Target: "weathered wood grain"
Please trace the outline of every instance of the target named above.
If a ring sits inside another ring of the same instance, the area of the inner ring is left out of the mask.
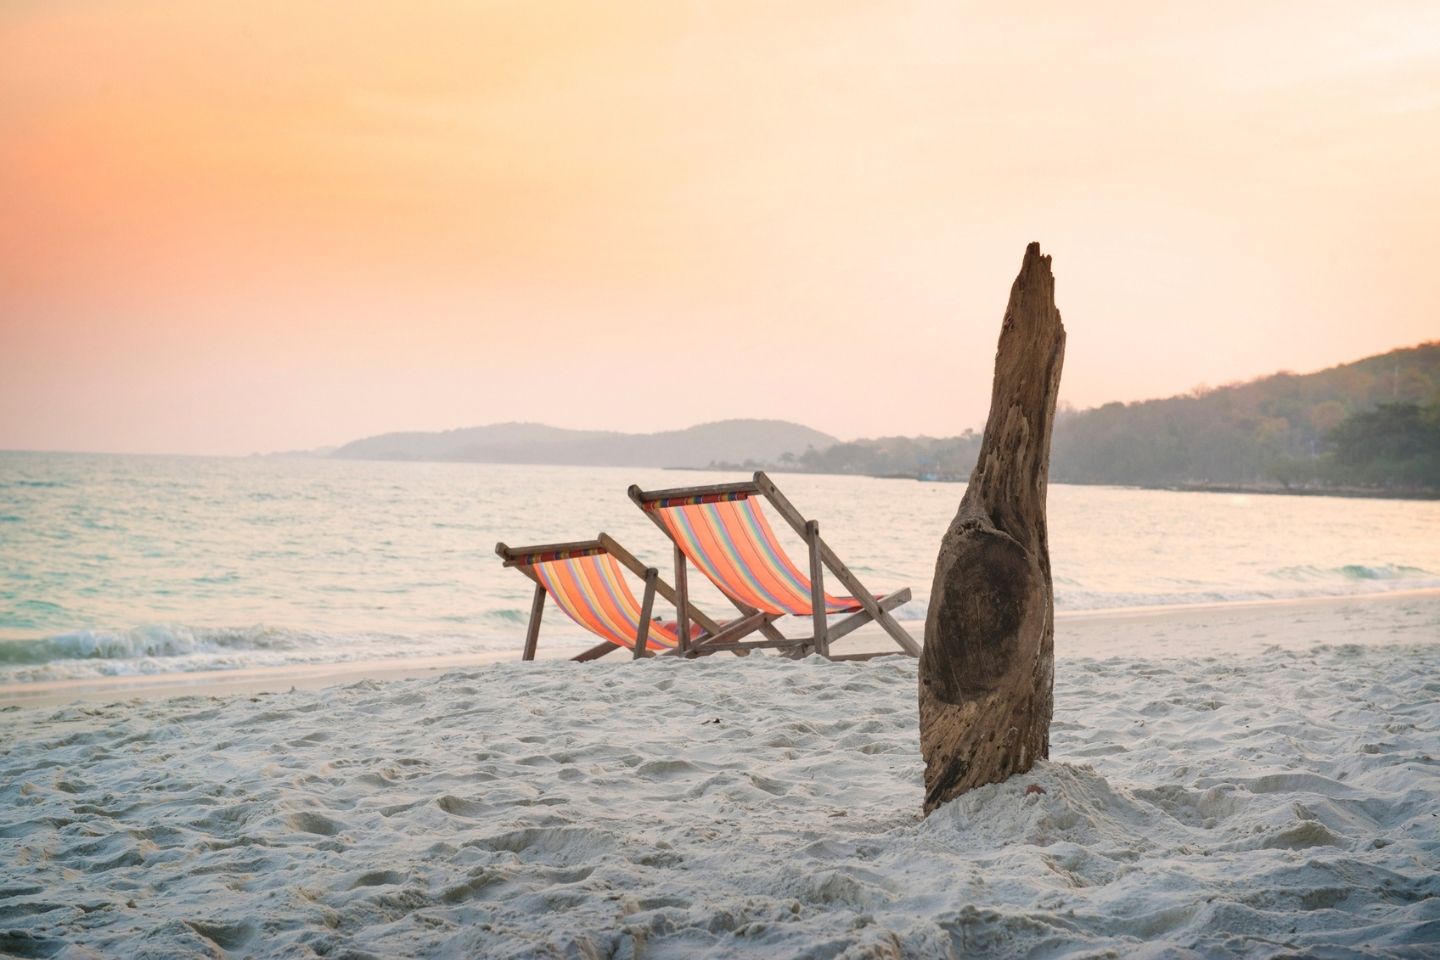
[[[996,356],[992,401],[979,456],[956,516],[945,535],[938,556],[919,667],[920,748],[925,762],[925,813],[965,791],[1025,771],[1048,754],[1053,698],[1053,596],[1046,523],[1046,498],[1051,434],[1064,354],[1065,331],[1054,301],[1054,279],[1048,258],[1035,242],[1028,246],[1005,313]]]

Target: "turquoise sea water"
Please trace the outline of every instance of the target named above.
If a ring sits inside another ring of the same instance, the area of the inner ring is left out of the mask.
[[[626,469],[452,464],[0,453],[0,683],[122,673],[155,672],[519,649],[529,605],[531,584],[493,555],[496,540],[515,544],[587,538],[604,529],[664,572],[671,561],[668,543],[624,495],[631,482],[650,488],[744,479],[735,475]],[[1331,595],[1440,585],[1440,503],[1191,493],[1056,485],[1050,491],[1051,548],[1058,608],[1067,610]],[[923,619],[936,547],[964,489],[959,485],[831,476],[777,475],[776,481],[869,586],[880,591],[911,585],[916,599],[898,614]],[[579,644],[585,635],[552,607],[546,615],[544,641]],[[729,607],[701,584],[696,600],[718,614]]]

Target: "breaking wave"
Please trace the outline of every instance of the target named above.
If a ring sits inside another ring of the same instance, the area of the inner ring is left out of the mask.
[[[1422,585],[1433,585],[1436,579],[1434,574],[1418,567],[1392,564],[1371,565],[1359,564],[1348,564],[1337,567],[1329,568],[1309,565],[1291,566],[1272,571],[1270,575],[1279,579],[1297,582],[1333,581],[1420,581]]]
[[[240,629],[209,629],[170,625],[146,625],[123,631],[86,629],[30,640],[0,640],[0,665],[30,665],[47,663],[58,660],[120,660],[169,657],[230,651],[263,650],[283,651],[323,644],[325,638],[304,633],[258,626]]]
[[[333,634],[258,626],[243,628],[202,628],[171,624],[154,624],[126,630],[85,629],[34,639],[0,640],[0,684],[165,673],[173,673],[368,660],[483,652],[496,648],[463,634],[409,637],[381,634]]]
[[[1440,576],[1419,567],[1393,564],[1346,564],[1334,567],[1299,565],[1265,571],[1249,583],[1230,586],[1177,584],[1175,590],[1127,591],[1107,591],[1087,589],[1083,584],[1061,577],[1055,579],[1056,609],[1076,611],[1139,607],[1171,606],[1276,600],[1291,600],[1360,595],[1405,590],[1440,588]]]

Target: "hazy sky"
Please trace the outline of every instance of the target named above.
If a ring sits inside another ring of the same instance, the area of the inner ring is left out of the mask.
[[[643,2],[259,2],[12,0],[0,7],[0,448],[236,453],[329,444],[392,429],[439,429],[521,418],[572,427],[653,430],[736,416],[782,416],[849,438],[889,433],[951,434],[983,422],[1000,315],[1027,240],[1052,253],[1069,341],[1062,397],[1077,406],[1166,395],[1286,368],[1305,372],[1440,335],[1440,9],[1433,0],[1160,3]]]

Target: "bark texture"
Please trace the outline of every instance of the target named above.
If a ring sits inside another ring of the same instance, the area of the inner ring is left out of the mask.
[[[1050,258],[1031,242],[1010,293],[998,344],[991,406],[978,459],[958,511],[942,541],[935,572],[919,669],[920,742],[925,764],[925,813],[969,789],[1029,770],[1037,758],[1047,757],[1053,701],[1053,596],[1046,523],[1046,501],[1051,434],[1064,354],[1065,331],[1055,304]]]

